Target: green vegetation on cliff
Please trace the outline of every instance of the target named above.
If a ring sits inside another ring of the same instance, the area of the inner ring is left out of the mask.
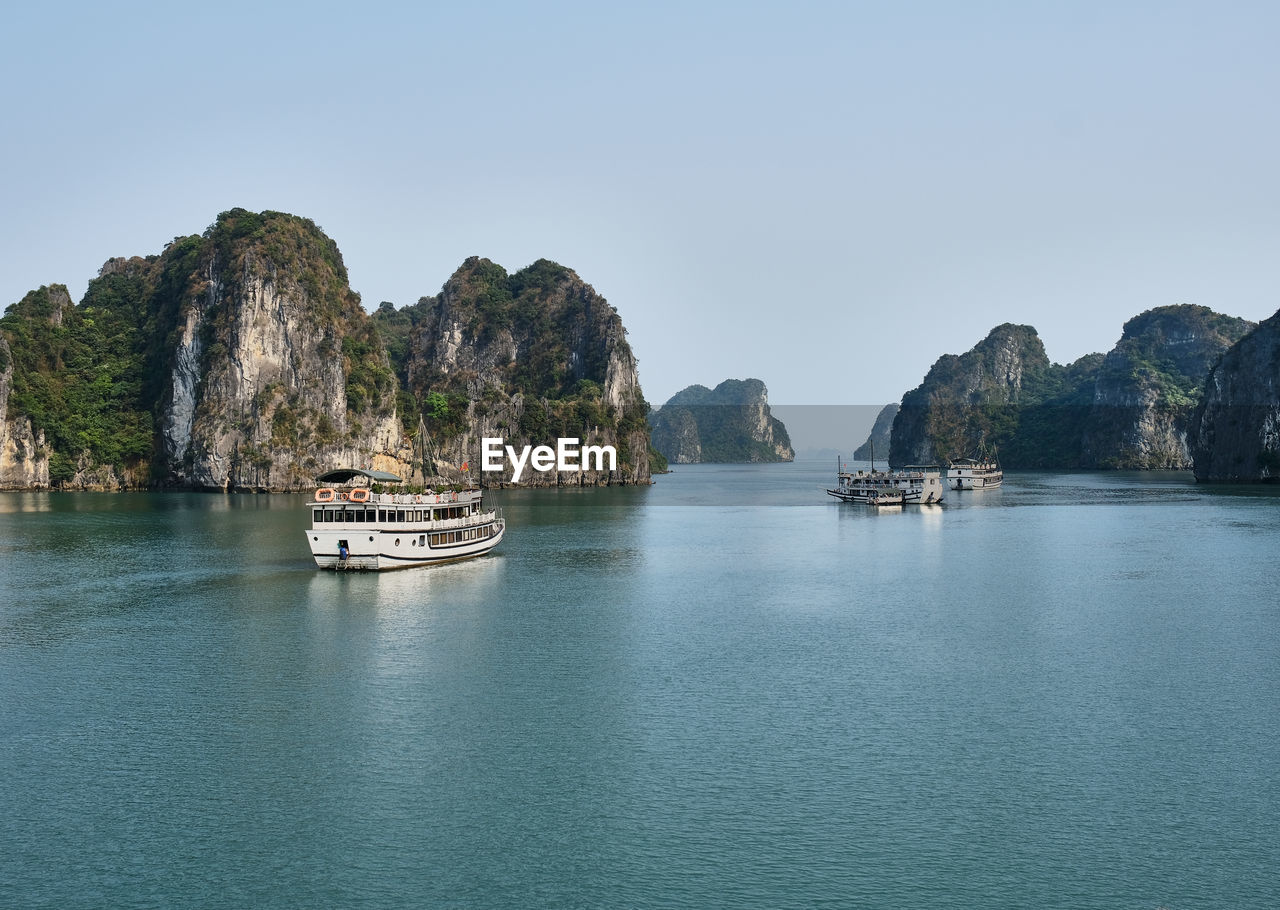
[[[73,476],[82,457],[102,465],[136,465],[152,455],[153,423],[145,394],[149,385],[144,369],[147,338],[140,330],[143,315],[133,306],[140,278],[118,274],[94,282],[81,307],[73,307],[65,287],[58,285],[41,287],[7,309],[0,323],[13,357],[13,376],[8,412],[27,416],[37,430],[43,431],[50,454],[50,479],[63,483]]]
[[[634,360],[616,311],[568,268],[544,259],[512,274],[491,261],[473,256],[452,276],[438,295],[399,310],[386,303],[373,315],[401,382],[400,413],[409,432],[420,424],[434,441],[449,442],[479,422],[506,436],[522,438],[534,444],[550,444],[558,437],[587,438],[600,431],[617,437],[619,460],[634,467],[647,462],[647,451],[633,452],[633,435],[647,433],[647,408],[633,376],[626,383],[610,369],[634,372]]]
[[[308,325],[328,335],[326,355],[341,357],[347,408],[352,414],[390,413],[395,403],[395,378],[382,352],[380,336],[347,284],[347,274],[336,245],[308,219],[276,212],[253,213],[235,208],[222,214],[203,234],[175,238],[160,255],[110,260],[90,284],[81,303],[73,305],[64,287],[55,285],[34,291],[7,309],[0,326],[13,353],[13,385],[8,406],[8,416],[25,415],[44,436],[52,484],[65,485],[81,472],[91,477],[105,468],[138,484],[159,482],[176,467],[162,462],[161,421],[172,394],[172,374],[186,311],[200,311],[200,387],[225,374],[233,346],[256,327],[242,324],[239,308],[249,282],[265,280],[303,289]],[[242,449],[260,464],[272,461],[268,447],[333,437],[332,421],[298,404],[296,391],[270,383],[253,391],[253,407],[270,426],[269,437]],[[227,425],[248,426],[255,414],[224,415]],[[219,405],[206,395],[200,402],[206,413],[216,413]]]
[[[511,275],[487,259],[469,258],[437,296],[398,311],[388,302],[370,316],[351,287],[338,246],[310,220],[278,212],[230,209],[199,235],[176,237],[159,255],[109,260],[77,306],[61,285],[44,286],[8,308],[0,323],[0,374],[7,376],[5,420],[21,419],[22,447],[58,487],[173,485],[212,489],[297,489],[326,458],[422,462],[423,473],[475,459],[479,435],[497,433],[541,444],[565,435],[616,446],[622,465],[607,481],[648,479],[648,414],[618,312],[568,268],[544,259]]]
[[[1186,435],[1212,363],[1251,327],[1249,322],[1198,306],[1180,305],[1151,309],[1125,323],[1122,337],[1110,354],[1090,354],[1067,366],[1051,364],[1033,327],[1001,325],[966,354],[940,356],[920,387],[906,394],[893,428],[891,463],[945,461],[996,448],[1007,467],[1050,468],[1177,468],[1191,466]]]

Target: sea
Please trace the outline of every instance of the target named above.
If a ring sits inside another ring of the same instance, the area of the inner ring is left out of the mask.
[[[506,515],[508,535],[493,554],[466,563],[377,574],[318,572],[306,547],[303,495],[9,493],[0,495],[0,906],[16,908],[1118,908],[1165,910],[1280,907],[1280,490],[1196,485],[1187,473],[1013,473],[998,491],[950,494],[942,505],[877,509],[832,499],[835,463],[679,466],[649,487],[494,491],[486,498]]]

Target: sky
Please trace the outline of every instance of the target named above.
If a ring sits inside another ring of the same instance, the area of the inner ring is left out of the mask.
[[[468,255],[486,256],[512,272],[544,257],[572,268],[619,310],[638,360],[643,391],[656,406],[688,384],[760,377],[775,403],[802,406],[879,406],[917,385],[940,354],[964,352],[1004,321],[1035,325],[1054,362],[1112,348],[1128,318],[1156,306],[1189,302],[1258,321],[1280,309],[1280,117],[1280,4],[1231,2],[601,3],[60,3],[11,7],[0,35],[0,307],[45,284],[65,283],[76,300],[108,257],[156,254],[174,237],[200,232],[233,206],[309,216],[336,241],[366,308],[434,295]]]

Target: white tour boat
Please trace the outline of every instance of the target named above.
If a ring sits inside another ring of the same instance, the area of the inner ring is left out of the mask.
[[[942,502],[945,487],[941,469],[936,466],[909,466],[897,471],[859,470],[855,472],[848,470],[838,460],[837,483],[836,489],[828,489],[826,493],[847,502],[869,503],[884,494],[900,494],[902,503],[910,504],[929,504]]]
[[[955,491],[989,489],[1001,486],[1003,479],[1003,472],[997,461],[980,460],[965,458],[950,462],[947,473],[948,486]]]
[[[324,569],[381,570],[414,567],[471,558],[488,552],[502,540],[506,523],[494,510],[484,511],[480,489],[416,494],[372,492],[367,483],[401,483],[399,476],[383,472],[342,468],[319,476],[320,486],[308,504],[312,520],[306,537],[317,566]]]

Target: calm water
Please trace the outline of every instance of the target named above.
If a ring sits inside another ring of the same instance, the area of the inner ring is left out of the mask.
[[[998,493],[951,495],[945,506],[878,513],[823,496],[833,465],[687,467],[647,489],[506,492],[492,497],[509,519],[509,537],[493,556],[461,565],[367,576],[315,572],[304,544],[299,496],[0,494],[0,906],[856,908],[1275,908],[1280,897],[1280,604],[1277,591],[1280,497],[1196,486],[1184,475],[1013,475]]]

